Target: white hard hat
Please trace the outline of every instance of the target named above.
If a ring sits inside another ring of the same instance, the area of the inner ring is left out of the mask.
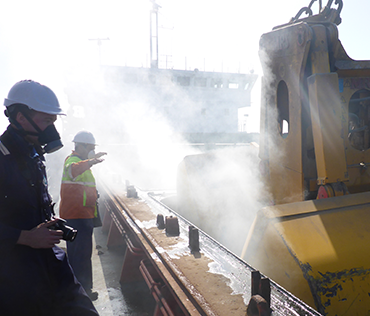
[[[53,91],[49,88],[39,83],[32,80],[24,80],[15,84],[9,91],[8,96],[4,101],[4,105],[8,107],[15,104],[23,104],[36,111],[56,115],[65,115],[62,111],[57,98]]]
[[[82,143],[96,145],[95,139],[92,133],[87,131],[81,131],[77,133],[72,141],[72,142],[77,143]]]

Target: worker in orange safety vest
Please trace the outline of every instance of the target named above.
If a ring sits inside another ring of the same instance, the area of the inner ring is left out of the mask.
[[[84,288],[86,292],[92,300],[98,299],[98,293],[93,291],[93,282],[91,258],[92,254],[92,237],[94,225],[93,220],[97,215],[97,206],[96,206],[98,195],[97,193],[95,179],[91,170],[92,166],[103,161],[101,157],[107,153],[102,152],[95,154],[95,149],[96,143],[93,134],[87,131],[80,131],[74,136],[75,149],[66,159],[64,164],[61,188],[60,199],[59,214],[62,218],[67,220],[67,224],[76,229],[78,233],[74,241],[67,241],[67,252],[70,263],[78,280]]]

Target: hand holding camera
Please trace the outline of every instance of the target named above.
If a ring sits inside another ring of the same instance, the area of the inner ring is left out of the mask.
[[[30,230],[22,230],[18,239],[17,244],[24,245],[37,249],[42,248],[51,248],[55,246],[55,244],[59,244],[61,239],[63,238],[63,231],[57,231],[49,229],[49,227],[54,225],[58,220],[54,219],[47,222],[42,223]]]
[[[78,231],[69,226],[65,225],[66,221],[64,219],[60,218],[55,218],[54,216],[53,220],[56,222],[50,226],[48,226],[49,229],[57,231],[61,231],[63,232],[62,239],[68,241],[72,242],[76,237]]]

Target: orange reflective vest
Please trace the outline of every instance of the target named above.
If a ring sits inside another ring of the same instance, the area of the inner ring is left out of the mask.
[[[66,158],[64,165],[60,197],[61,199],[59,207],[59,214],[61,218],[68,219],[81,219],[94,218],[97,212],[96,205],[97,197],[97,193],[95,179],[90,168],[88,160],[82,160],[75,151]]]

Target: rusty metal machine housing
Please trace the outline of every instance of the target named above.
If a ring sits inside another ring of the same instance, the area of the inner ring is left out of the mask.
[[[347,193],[339,183],[344,183],[350,193],[368,192],[370,181],[367,170],[367,166],[370,160],[369,146],[370,94],[369,85],[370,61],[353,61],[346,53],[338,37],[339,10],[326,9],[320,14],[277,27],[271,32],[263,35],[260,41],[260,54],[264,72],[261,114],[261,129],[260,156],[264,169],[268,174],[268,178],[273,194],[273,203],[278,204],[315,198],[320,185],[324,185],[329,197]],[[358,122],[355,130],[348,131],[349,118],[357,117]]]
[[[355,61],[347,55],[338,37],[338,26],[341,21],[340,15],[343,5],[342,0],[336,0],[337,8],[332,8],[333,0],[329,0],[327,4],[318,14],[312,15],[312,0],[308,7],[302,9],[289,23],[275,27],[271,32],[262,35],[260,42],[260,54],[264,75],[262,83],[260,157],[260,169],[271,197],[271,206],[264,208],[258,213],[244,247],[242,257],[253,266],[325,315],[364,315],[370,313],[370,259],[368,255],[370,248],[368,241],[370,237],[370,174],[368,167],[370,160],[370,141],[369,134],[370,112],[370,61]],[[299,18],[305,11],[309,17]]]

